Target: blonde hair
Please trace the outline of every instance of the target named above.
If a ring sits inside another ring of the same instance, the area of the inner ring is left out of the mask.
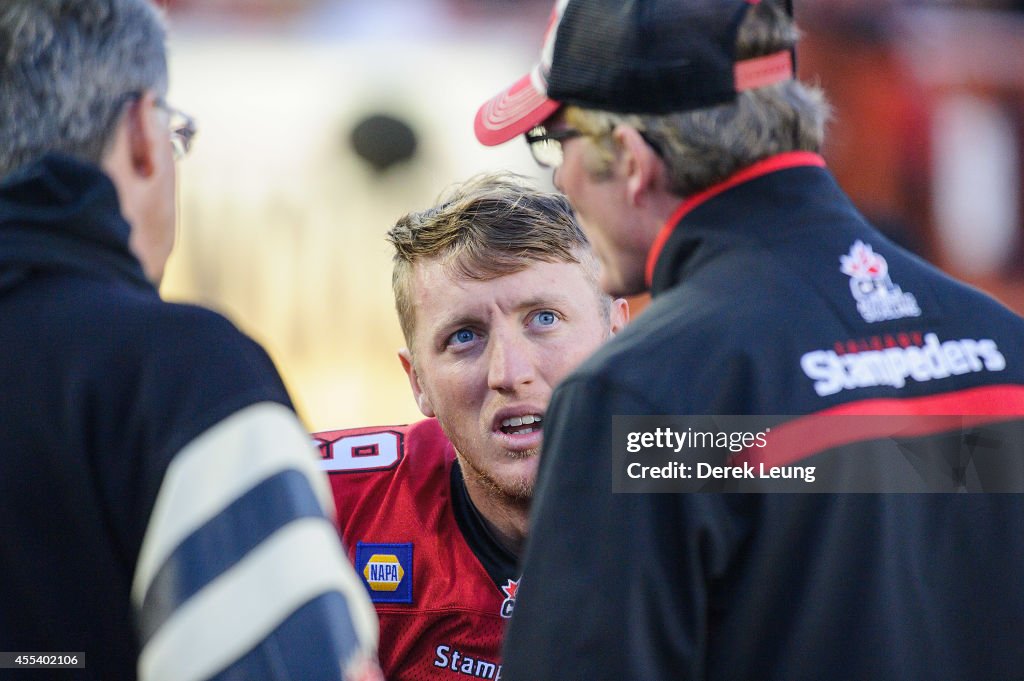
[[[579,263],[597,291],[599,267],[566,199],[561,195],[538,190],[527,183],[526,178],[510,173],[492,173],[477,176],[443,194],[435,207],[403,216],[387,234],[387,239],[395,248],[392,282],[399,321],[407,344],[411,349],[415,323],[412,288],[413,268],[418,262],[440,260],[455,277],[476,280],[487,280],[522,271],[536,261]]]

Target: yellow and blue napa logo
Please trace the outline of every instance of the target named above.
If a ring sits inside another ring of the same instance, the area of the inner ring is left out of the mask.
[[[391,554],[374,554],[369,559],[363,570],[363,574],[371,590],[393,592],[397,589],[405,573],[397,557]]]
[[[398,603],[411,603],[413,599],[412,584],[412,543],[370,543],[358,542],[356,549],[356,567],[366,586],[373,602]]]

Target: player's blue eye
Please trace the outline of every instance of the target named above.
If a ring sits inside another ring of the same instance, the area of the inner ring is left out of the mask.
[[[470,342],[476,338],[476,334],[472,331],[468,329],[460,329],[450,336],[449,342],[452,344],[464,344]]]
[[[556,323],[558,317],[552,311],[542,311],[537,314],[535,318],[538,323],[543,326],[550,326]]]

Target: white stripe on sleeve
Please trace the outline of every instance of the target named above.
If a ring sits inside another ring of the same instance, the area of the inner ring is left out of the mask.
[[[147,589],[158,570],[183,540],[260,482],[280,472],[291,469],[300,470],[309,481],[326,516],[334,518],[334,508],[328,482],[316,466],[316,454],[309,437],[292,411],[281,404],[265,402],[243,408],[196,437],[177,454],[167,469],[150,518],[139,556],[132,587],[132,598],[136,608],[141,608]]]
[[[323,519],[304,518],[285,525],[252,551],[241,561],[186,601],[154,635],[141,653],[138,666],[140,681],[199,681],[218,673],[257,645],[299,607],[321,594],[333,591],[344,593],[362,651],[373,651],[376,645],[376,617],[330,523]],[[348,661],[338,660],[339,668]]]

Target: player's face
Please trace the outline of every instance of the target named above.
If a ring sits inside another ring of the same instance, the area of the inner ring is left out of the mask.
[[[434,261],[414,266],[412,290],[416,319],[412,349],[402,357],[421,411],[436,418],[470,469],[465,471],[467,483],[481,485],[489,493],[516,500],[529,499],[535,479],[545,413],[554,386],[626,320],[625,301],[618,301],[610,307],[607,299],[599,295],[582,266],[572,263],[535,262],[519,272],[485,281],[460,279]]]
[[[601,264],[601,288],[613,296],[633,295],[645,291],[644,266],[650,245],[636,227],[636,220],[625,197],[627,193],[626,178],[620,173],[617,165],[613,165],[610,172],[597,173],[593,169],[599,160],[594,140],[584,135],[562,141],[563,163],[554,173],[554,184],[567,197]],[[566,125],[557,119],[550,125],[553,131]]]

